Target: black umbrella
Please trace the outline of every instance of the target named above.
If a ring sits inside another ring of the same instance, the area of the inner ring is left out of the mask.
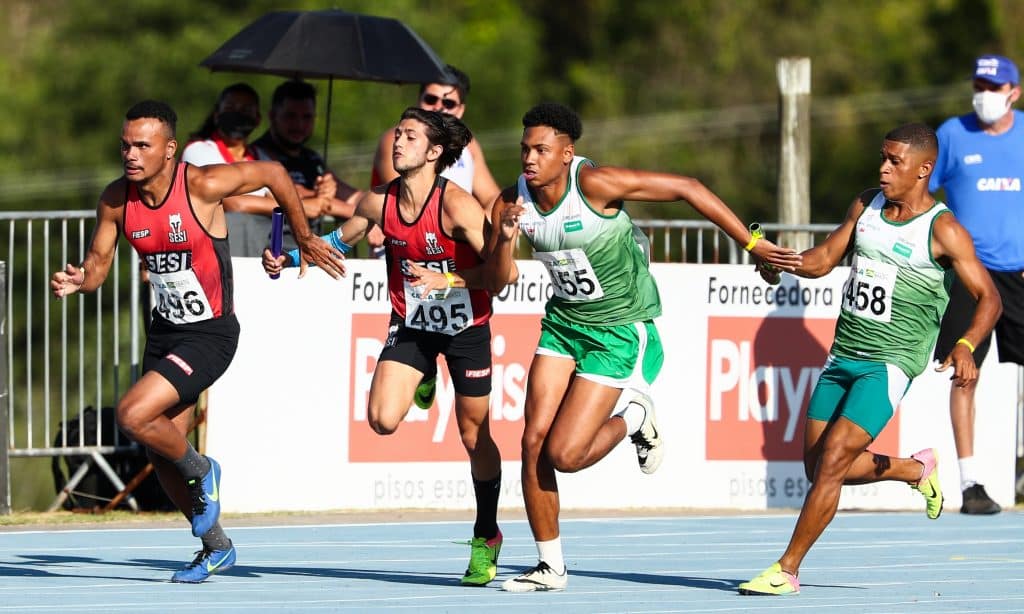
[[[302,12],[272,12],[261,17],[243,29],[199,64],[215,71],[244,72],[278,75],[291,78],[325,78],[329,79],[325,134],[324,158],[327,159],[327,135],[329,131],[333,79],[403,83],[431,83],[445,80],[445,64],[429,46],[412,30],[396,19],[350,13],[342,10],[322,10]]]

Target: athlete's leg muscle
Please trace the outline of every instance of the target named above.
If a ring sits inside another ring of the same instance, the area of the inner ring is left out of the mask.
[[[455,409],[461,438],[470,460],[473,478],[479,481],[491,480],[497,476],[500,471],[501,460],[499,451],[491,435],[489,427],[489,396],[471,397],[456,394]]]
[[[137,442],[170,460],[181,458],[186,453],[186,443],[183,433],[178,430],[166,414],[180,403],[178,393],[173,386],[165,377],[154,371],[149,371],[142,376],[123,396],[117,407],[117,415],[118,423],[124,432]]]
[[[147,455],[153,466],[159,482],[170,499],[181,512],[189,519],[192,515],[192,502],[183,478],[171,460],[167,459],[151,450],[147,450]],[[184,439],[191,428],[194,420],[194,404],[183,408],[173,410],[169,418],[175,429]]]
[[[609,418],[610,413],[622,393],[621,389],[611,387],[577,376],[571,383],[548,434],[547,441],[547,450],[555,469],[564,472],[575,472],[590,466],[607,455],[609,451],[625,437],[625,422],[620,418]]]
[[[377,363],[372,380],[368,404],[368,421],[371,428],[379,434],[386,435],[395,432],[412,405],[415,391],[423,375],[421,371],[409,365],[391,360],[384,360]]]
[[[574,376],[575,362],[569,358],[535,355],[529,373],[525,410],[525,423],[522,441],[522,485],[527,513],[532,532],[536,541],[548,541],[558,537],[559,498],[555,471],[546,453],[545,444],[548,433],[571,381]]]
[[[821,440],[821,454],[816,469],[812,486],[809,490],[787,549],[779,562],[785,571],[797,574],[802,560],[833,518],[838,507],[841,488],[851,465],[872,441],[871,436],[859,426],[844,417],[840,417],[827,428]]]

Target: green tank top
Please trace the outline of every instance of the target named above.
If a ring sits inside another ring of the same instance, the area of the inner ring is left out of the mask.
[[[952,212],[943,204],[937,203],[929,210],[908,221],[898,223],[887,220],[882,213],[886,198],[880,191],[862,213],[857,222],[854,237],[854,260],[848,280],[845,284],[832,353],[839,356],[890,363],[897,366],[911,379],[919,375],[927,365],[949,297],[948,293],[954,271],[943,269],[931,256],[932,227],[937,216]]]
[[[577,156],[572,160],[566,192],[552,210],[543,213],[537,206],[524,178],[519,176],[518,193],[526,210],[520,219],[520,230],[534,248],[534,257],[544,263],[550,275],[554,292],[546,307],[547,311],[579,324],[604,326],[625,324],[653,319],[661,314],[661,304],[656,284],[647,267],[647,258],[634,238],[634,226],[624,208],[611,215],[602,215],[592,208],[578,187],[579,169],[584,165],[594,166],[591,161]]]

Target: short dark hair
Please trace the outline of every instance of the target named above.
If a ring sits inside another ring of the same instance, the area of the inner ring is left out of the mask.
[[[417,107],[409,107],[402,113],[401,120],[414,119],[423,123],[426,127],[425,133],[431,146],[441,145],[443,149],[442,153],[435,163],[435,171],[439,174],[456,162],[462,154],[463,149],[473,138],[471,132],[462,121],[453,115],[434,111],[423,110]]]
[[[451,64],[446,65],[441,79],[433,83],[438,83],[444,85],[454,86],[459,95],[460,102],[465,104],[469,94],[471,85],[469,76]],[[423,92],[428,84],[422,84],[420,88],[420,96]]]
[[[536,105],[524,114],[522,121],[524,128],[529,128],[539,126],[547,126],[552,128],[557,132],[567,135],[574,142],[579,139],[582,133],[582,124],[578,115],[570,108],[559,103],[545,102]]]
[[[937,153],[938,149],[938,144],[937,137],[933,129],[925,124],[921,123],[910,123],[898,127],[888,132],[885,136],[885,140],[908,144],[915,150],[922,151],[933,154]]]
[[[175,135],[177,118],[177,115],[171,106],[166,102],[154,100],[143,100],[130,107],[126,113],[125,118],[127,121],[145,118],[152,118],[160,121],[167,126],[172,137]]]
[[[271,107],[276,108],[283,104],[285,100],[312,100],[315,104],[316,96],[316,91],[314,86],[308,82],[297,80],[291,80],[281,84],[273,91],[271,102]]]

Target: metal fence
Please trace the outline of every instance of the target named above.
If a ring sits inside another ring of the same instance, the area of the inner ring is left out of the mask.
[[[98,419],[93,430],[77,419],[89,405],[101,416],[101,408],[115,406],[121,394],[137,378],[144,332],[141,319],[138,260],[134,252],[122,239],[105,285],[93,294],[57,302],[48,287],[51,274],[68,263],[79,264],[84,258],[95,220],[95,211],[0,212],[0,260],[4,260],[5,282],[3,334],[4,356],[2,408],[0,412],[0,441],[5,455],[0,457],[0,513],[10,512],[10,458],[27,457],[85,456],[68,488],[73,488],[94,463],[119,490],[124,485],[102,455],[134,451],[134,445],[109,425]],[[69,425],[76,422],[77,436],[69,437]]]
[[[135,451],[134,445],[121,436],[100,409],[116,406],[121,394],[138,378],[144,333],[138,257],[122,238],[107,280],[95,293],[59,301],[54,300],[48,283],[53,272],[68,263],[79,264],[84,258],[94,224],[94,210],[0,213],[0,271],[0,411],[0,515],[11,512],[10,458],[79,456],[85,459],[64,489],[71,490],[94,463],[120,491],[124,484],[102,455]],[[650,242],[652,261],[739,264],[748,263],[748,254],[710,222],[681,220],[636,220],[636,224]],[[792,226],[762,224],[770,234],[779,232],[784,244],[805,244],[822,240],[835,226],[827,224]],[[97,410],[95,429],[78,428],[76,437],[69,437],[67,427],[90,406]],[[59,496],[52,507],[59,505],[63,496]]]

